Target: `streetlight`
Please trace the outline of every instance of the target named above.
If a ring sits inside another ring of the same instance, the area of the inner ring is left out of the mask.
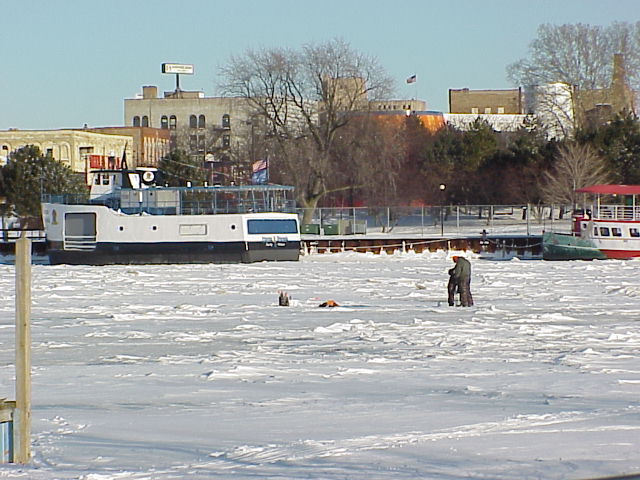
[[[444,193],[446,188],[446,184],[440,184],[439,187],[441,194],[441,206],[440,210],[441,230],[441,237],[444,237],[444,203],[445,197]]]

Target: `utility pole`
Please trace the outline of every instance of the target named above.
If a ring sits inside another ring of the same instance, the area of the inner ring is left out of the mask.
[[[30,357],[31,349],[30,326],[31,304],[31,243],[24,230],[15,245],[16,253],[15,258],[16,272],[16,324],[15,343],[16,355],[15,359],[16,377],[15,391],[16,395],[16,405],[14,413],[14,463],[28,464],[31,455],[30,446],[31,412],[31,362]]]
[[[440,220],[441,224],[441,237],[444,238],[444,221],[445,217],[444,215],[445,193],[446,185],[444,184],[440,184],[439,187],[441,194]]]

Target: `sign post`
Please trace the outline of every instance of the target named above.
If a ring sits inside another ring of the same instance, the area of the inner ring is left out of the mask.
[[[24,464],[29,462],[31,454],[30,447],[31,412],[31,363],[30,356],[31,344],[30,325],[31,303],[31,242],[23,230],[21,237],[16,242],[16,325],[15,342],[16,356],[15,360],[16,376],[16,402],[14,414],[14,462]]]

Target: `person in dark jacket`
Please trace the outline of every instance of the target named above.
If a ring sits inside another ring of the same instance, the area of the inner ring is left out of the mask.
[[[470,290],[471,270],[471,263],[465,258],[457,256],[453,256],[452,259],[456,265],[448,271],[450,276],[448,287],[448,302],[451,307],[454,303],[454,298],[456,290],[459,294],[460,302],[463,307],[468,307],[473,306],[473,298]]]

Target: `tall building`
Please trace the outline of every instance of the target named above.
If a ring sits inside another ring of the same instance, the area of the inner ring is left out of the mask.
[[[168,132],[171,150],[182,150],[197,160],[215,165],[214,169],[232,181],[237,177],[238,163],[246,163],[247,159],[234,158],[234,154],[245,144],[254,127],[252,120],[252,109],[246,99],[237,97],[205,97],[203,92],[179,90],[167,92],[159,98],[157,86],[144,86],[140,98],[124,99],[124,122],[127,127],[157,128]]]

